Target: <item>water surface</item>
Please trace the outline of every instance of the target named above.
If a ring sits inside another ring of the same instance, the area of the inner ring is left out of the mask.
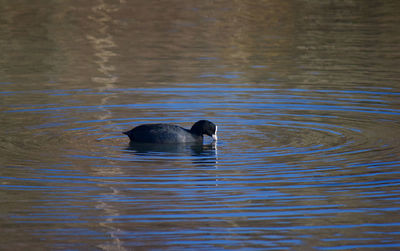
[[[0,249],[5,250],[142,250],[152,249],[173,250],[219,250],[223,249],[266,250],[300,249],[305,250],[400,249],[400,140],[400,73],[399,69],[400,33],[399,3],[395,1],[297,1],[290,3],[283,1],[171,1],[161,2],[88,0],[83,2],[4,1],[0,8],[0,192]],[[182,145],[171,147],[134,147],[121,132],[140,124],[166,122],[188,127],[200,119],[209,119],[218,125],[219,139],[215,145],[207,138],[202,146]]]

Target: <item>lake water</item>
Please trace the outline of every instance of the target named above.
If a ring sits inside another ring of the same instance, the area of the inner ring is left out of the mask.
[[[98,0],[76,1],[6,1],[0,7],[0,250],[216,250],[229,249],[252,250],[307,250],[400,249],[400,1],[312,1],[125,1]],[[203,146],[180,145],[139,148],[129,147],[129,140],[122,132],[140,124],[163,122],[189,127],[198,119],[208,119],[218,125],[218,141],[215,145],[206,137]]]

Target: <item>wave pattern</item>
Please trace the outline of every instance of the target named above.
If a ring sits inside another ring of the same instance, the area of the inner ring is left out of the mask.
[[[165,105],[163,100],[115,105],[67,105],[57,104],[10,107],[2,115],[19,116],[28,112],[34,116],[51,118],[42,123],[29,125],[29,137],[25,136],[19,143],[2,151],[8,151],[10,164],[3,170],[0,186],[5,191],[40,197],[27,211],[9,215],[14,224],[28,224],[36,227],[32,238],[46,238],[55,243],[67,240],[74,236],[99,247],[118,246],[122,249],[140,245],[155,248],[195,247],[201,249],[260,247],[267,248],[292,248],[299,245],[322,249],[372,248],[376,247],[397,248],[400,222],[392,217],[399,209],[399,141],[393,136],[398,134],[399,109],[395,105],[400,93],[365,89],[358,92],[350,91],[234,87],[222,85],[202,85],[201,91],[192,84],[178,84],[173,88],[109,89],[113,94],[126,101],[132,96],[144,96],[153,93],[164,93],[164,100],[174,100]],[[202,148],[181,147],[167,148],[133,149],[128,146],[127,140],[120,132],[140,123],[165,121],[178,124],[183,116],[186,127],[198,118],[211,117],[220,127],[220,141],[215,145],[206,143]],[[94,119],[104,109],[109,114],[134,114],[130,117]],[[89,90],[72,91],[73,95],[107,95]],[[21,162],[20,156],[33,154],[33,157]],[[11,144],[19,141],[11,136],[5,138]],[[66,92],[53,93],[43,92],[38,95],[55,95]],[[111,242],[104,244],[99,238],[110,238]],[[61,150],[54,152],[54,145],[61,145]],[[45,160],[46,152],[51,152],[53,156]],[[16,206],[22,204],[22,200],[12,202]],[[141,116],[143,110],[154,112]],[[200,101],[196,103],[191,102],[194,96]],[[26,92],[14,92],[17,97]],[[172,114],[168,118],[159,114]],[[47,148],[43,152],[43,140]],[[78,117],[73,114],[85,114]]]

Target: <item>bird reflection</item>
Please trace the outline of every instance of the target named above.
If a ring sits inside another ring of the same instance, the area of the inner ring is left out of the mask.
[[[137,155],[148,155],[154,153],[172,154],[196,156],[216,156],[217,151],[217,147],[215,142],[209,143],[211,144],[193,143],[167,144],[143,143],[135,142],[130,142],[129,147],[126,149]]]
[[[213,172],[215,176],[215,186],[218,186],[218,180],[219,180],[217,172],[218,167],[217,146],[215,142],[210,144],[194,143],[168,144],[142,143],[131,142],[126,150],[130,153],[138,157],[131,160],[133,161],[137,160],[141,161],[145,158],[152,167],[168,167],[169,164],[173,164],[173,170],[178,166],[182,166],[182,168],[190,161],[195,169],[192,170],[195,174],[199,167],[209,173],[211,178]],[[143,162],[139,165],[143,167]]]

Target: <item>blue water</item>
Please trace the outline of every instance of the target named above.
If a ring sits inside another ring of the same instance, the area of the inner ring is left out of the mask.
[[[0,192],[2,203],[0,210],[0,250],[7,250],[206,250],[240,249],[245,250],[311,250],[400,249],[400,140],[400,115],[399,28],[398,4],[395,0],[383,3],[344,1],[327,3],[304,1],[289,3],[280,1],[250,2],[183,2],[147,3],[135,1],[90,1],[83,3],[38,3],[29,6],[7,0],[0,8],[0,46],[3,56],[0,60]],[[208,119],[218,125],[218,142],[206,137],[203,145],[147,146],[130,146],[128,138],[121,132],[143,123],[172,123],[188,128],[198,119]]]

